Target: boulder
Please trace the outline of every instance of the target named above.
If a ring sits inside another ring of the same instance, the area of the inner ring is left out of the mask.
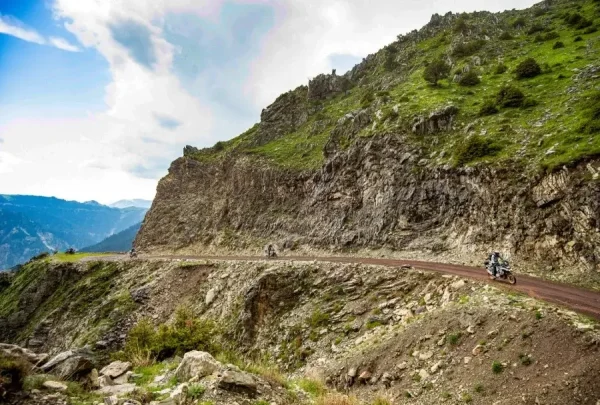
[[[101,388],[108,386],[110,386],[115,385],[111,378],[108,376],[99,376],[98,381],[98,387]]]
[[[176,370],[175,374],[180,381],[187,381],[193,377],[202,378],[211,374],[218,370],[222,365],[214,359],[209,353],[198,351],[192,351],[185,354],[180,364]]]
[[[50,381],[46,381],[41,385],[46,389],[51,391],[60,392],[66,392],[68,388],[66,384],[56,381],[52,381],[48,380]]]
[[[107,376],[114,379],[124,374],[131,369],[132,366],[130,362],[115,361],[106,366],[100,370],[100,375]]]
[[[128,394],[136,390],[138,387],[134,384],[128,383],[130,384],[126,384],[106,386],[97,391],[101,394],[121,396],[120,395]]]
[[[365,384],[372,378],[372,374],[370,371],[366,370],[360,373],[358,380],[360,384],[361,383]]]
[[[257,391],[257,383],[253,376],[250,374],[243,372],[231,370],[228,370],[223,373],[218,382],[218,386],[222,389],[229,391],[246,393],[251,394],[255,394]]]
[[[46,363],[41,366],[40,368],[45,371],[48,371],[58,364],[64,361],[75,354],[74,353],[73,351],[69,350],[69,351],[62,352],[55,356],[50,360]]]
[[[10,344],[0,343],[0,353],[7,355],[9,357],[17,357],[22,358],[28,362],[34,364],[34,365],[42,362],[46,360],[48,356],[47,354],[37,354],[30,350],[19,346]]]
[[[419,134],[432,134],[444,131],[448,131],[452,129],[452,125],[455,117],[458,113],[459,110],[456,106],[450,105],[441,109],[431,112],[428,117],[420,116],[415,118],[413,125],[412,132]]]
[[[94,365],[93,360],[86,356],[78,355],[74,355],[59,363],[53,368],[53,374],[63,379],[78,379],[87,375],[94,369]]]

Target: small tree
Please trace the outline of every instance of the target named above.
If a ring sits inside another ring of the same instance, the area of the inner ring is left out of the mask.
[[[517,78],[520,79],[536,77],[542,73],[542,69],[535,59],[531,58],[527,58],[518,65],[515,70]]]
[[[437,86],[439,80],[447,77],[451,71],[451,67],[443,60],[439,59],[429,63],[425,69],[423,77],[428,82],[434,86]]]

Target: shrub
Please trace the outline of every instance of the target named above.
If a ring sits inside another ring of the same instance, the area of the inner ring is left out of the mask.
[[[452,56],[459,58],[470,56],[474,54],[482,48],[485,44],[485,40],[476,40],[463,43],[457,44],[452,51]]]
[[[588,27],[592,25],[593,23],[589,20],[588,20],[580,14],[578,13],[569,13],[565,15],[564,20],[568,25],[574,28],[579,29],[583,29]]]
[[[527,366],[531,365],[533,363],[533,359],[529,356],[524,354],[522,354],[518,356],[522,365]]]
[[[534,98],[526,97],[521,106],[523,108],[529,108],[537,106],[539,104],[537,100],[533,99]]]
[[[360,101],[361,103],[362,108],[368,108],[372,103],[375,99],[375,95],[371,89],[367,89],[363,94]]]
[[[585,34],[589,34],[594,33],[598,31],[598,28],[594,26],[591,26],[587,28],[582,32]]]
[[[538,24],[534,24],[527,32],[528,35],[532,35],[544,31],[544,27]]]
[[[218,152],[224,150],[225,147],[223,142],[222,141],[218,141],[213,147],[213,150]]]
[[[377,397],[372,403],[371,405],[391,405],[391,403],[388,399],[380,397]]]
[[[553,49],[557,49],[564,48],[565,46],[565,44],[563,42],[559,41],[557,42],[553,45]]]
[[[535,59],[531,58],[527,58],[519,64],[516,68],[515,72],[518,79],[530,78],[535,77],[541,74],[542,70],[540,66]]]
[[[44,259],[50,256],[51,255],[47,252],[44,252],[37,255],[32,258],[31,257],[31,261],[36,261]]]
[[[423,77],[428,82],[434,86],[437,86],[439,80],[445,78],[449,75],[451,68],[445,61],[440,59],[429,63],[425,69]]]
[[[492,369],[493,373],[497,374],[501,373],[504,369],[504,366],[498,361],[494,361],[492,364]]]
[[[396,61],[397,54],[389,51],[385,53],[384,68],[388,71],[392,71],[396,69],[398,65]]]
[[[473,400],[472,396],[468,393],[466,393],[466,392],[462,394],[461,397],[463,401],[463,402],[467,403],[471,403]]]
[[[459,81],[459,85],[464,86],[474,86],[480,83],[480,80],[478,75],[474,71],[470,71],[462,75],[462,76]]]
[[[309,324],[312,328],[316,328],[324,325],[328,322],[330,317],[327,313],[323,312],[319,309],[315,309],[311,315],[309,319]]]
[[[575,36],[574,42],[579,42],[583,41],[583,38],[581,36],[577,36],[576,38]]]
[[[199,384],[193,384],[189,386],[188,391],[188,395],[191,399],[196,400],[200,399],[204,394],[206,390],[206,389],[203,385]]]
[[[499,105],[503,107],[522,107],[525,97],[522,91],[516,87],[510,86],[506,86],[499,91],[496,101]]]
[[[465,18],[461,15],[456,21],[453,29],[455,33],[465,33],[467,32],[469,28]]]
[[[497,65],[494,70],[494,74],[501,74],[505,73],[508,69],[508,67],[504,64],[500,63],[502,64]]]
[[[483,384],[479,383],[475,385],[473,389],[474,391],[475,392],[480,394],[484,392],[485,390]]]
[[[498,109],[493,101],[488,100],[482,105],[479,112],[479,116],[489,116],[498,113]]]
[[[460,332],[456,332],[458,333],[453,333],[449,335],[448,334],[447,341],[452,345],[457,345],[461,337],[462,336]]]
[[[134,363],[141,366],[150,364],[155,358],[162,359],[175,355],[182,355],[186,352],[193,350],[198,350],[216,353],[218,348],[214,341],[216,333],[216,326],[212,321],[204,320],[195,317],[192,311],[184,307],[179,307],[176,312],[175,320],[171,325],[163,324],[156,331],[150,321],[144,319],[137,323],[129,332],[125,347],[126,356]]]
[[[525,27],[526,23],[526,19],[524,17],[520,17],[513,21],[512,26],[515,28],[521,28]]]
[[[512,35],[507,31],[504,31],[499,37],[500,40],[507,41],[505,40],[510,40],[514,39]]]
[[[489,156],[493,156],[501,150],[501,147],[495,144],[492,140],[478,136],[473,136],[468,138],[463,142],[459,146],[456,153],[456,161],[457,165],[463,165],[477,159]]]

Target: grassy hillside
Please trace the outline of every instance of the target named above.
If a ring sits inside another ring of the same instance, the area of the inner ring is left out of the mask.
[[[351,143],[354,136],[368,137],[392,133],[402,137],[433,164],[471,165],[480,162],[500,164],[521,163],[534,170],[552,170],[566,164],[573,164],[600,154],[599,118],[600,114],[600,93],[595,85],[600,70],[597,26],[600,22],[600,1],[544,1],[527,10],[516,10],[495,14],[484,12],[461,14],[434,15],[429,24],[419,31],[399,36],[398,40],[363,61],[345,76],[350,88],[324,100],[311,100],[306,97],[307,87],[301,87],[280,97],[273,105],[282,107],[281,118],[292,117],[296,122],[282,131],[273,131],[273,123],[262,122],[231,141],[219,143],[211,148],[187,154],[201,161],[211,161],[232,152],[263,158],[281,166],[302,170],[319,168],[324,159],[323,149],[337,128],[348,134],[339,120],[347,114],[367,113],[371,121],[356,134],[343,135],[338,143],[342,148]],[[433,135],[417,135],[411,130],[414,120],[448,105],[456,106],[458,110],[452,130]],[[449,67],[449,75],[433,85],[424,79],[426,67],[438,60],[443,60]],[[517,67],[531,57],[540,70],[524,76],[519,78]],[[501,99],[500,92],[507,87],[519,97],[512,103]]]

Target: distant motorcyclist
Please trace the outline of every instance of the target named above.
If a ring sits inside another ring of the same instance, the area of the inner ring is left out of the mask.
[[[266,251],[267,257],[275,257],[276,255],[275,249],[273,245],[271,244],[270,243],[267,247]]]
[[[129,256],[132,257],[130,258],[137,257],[137,253],[134,247],[133,246],[129,252]]]
[[[498,275],[498,270],[501,265],[504,261],[500,253],[496,251],[491,254],[489,259],[490,261],[490,266],[492,273],[492,275],[495,279]]]

